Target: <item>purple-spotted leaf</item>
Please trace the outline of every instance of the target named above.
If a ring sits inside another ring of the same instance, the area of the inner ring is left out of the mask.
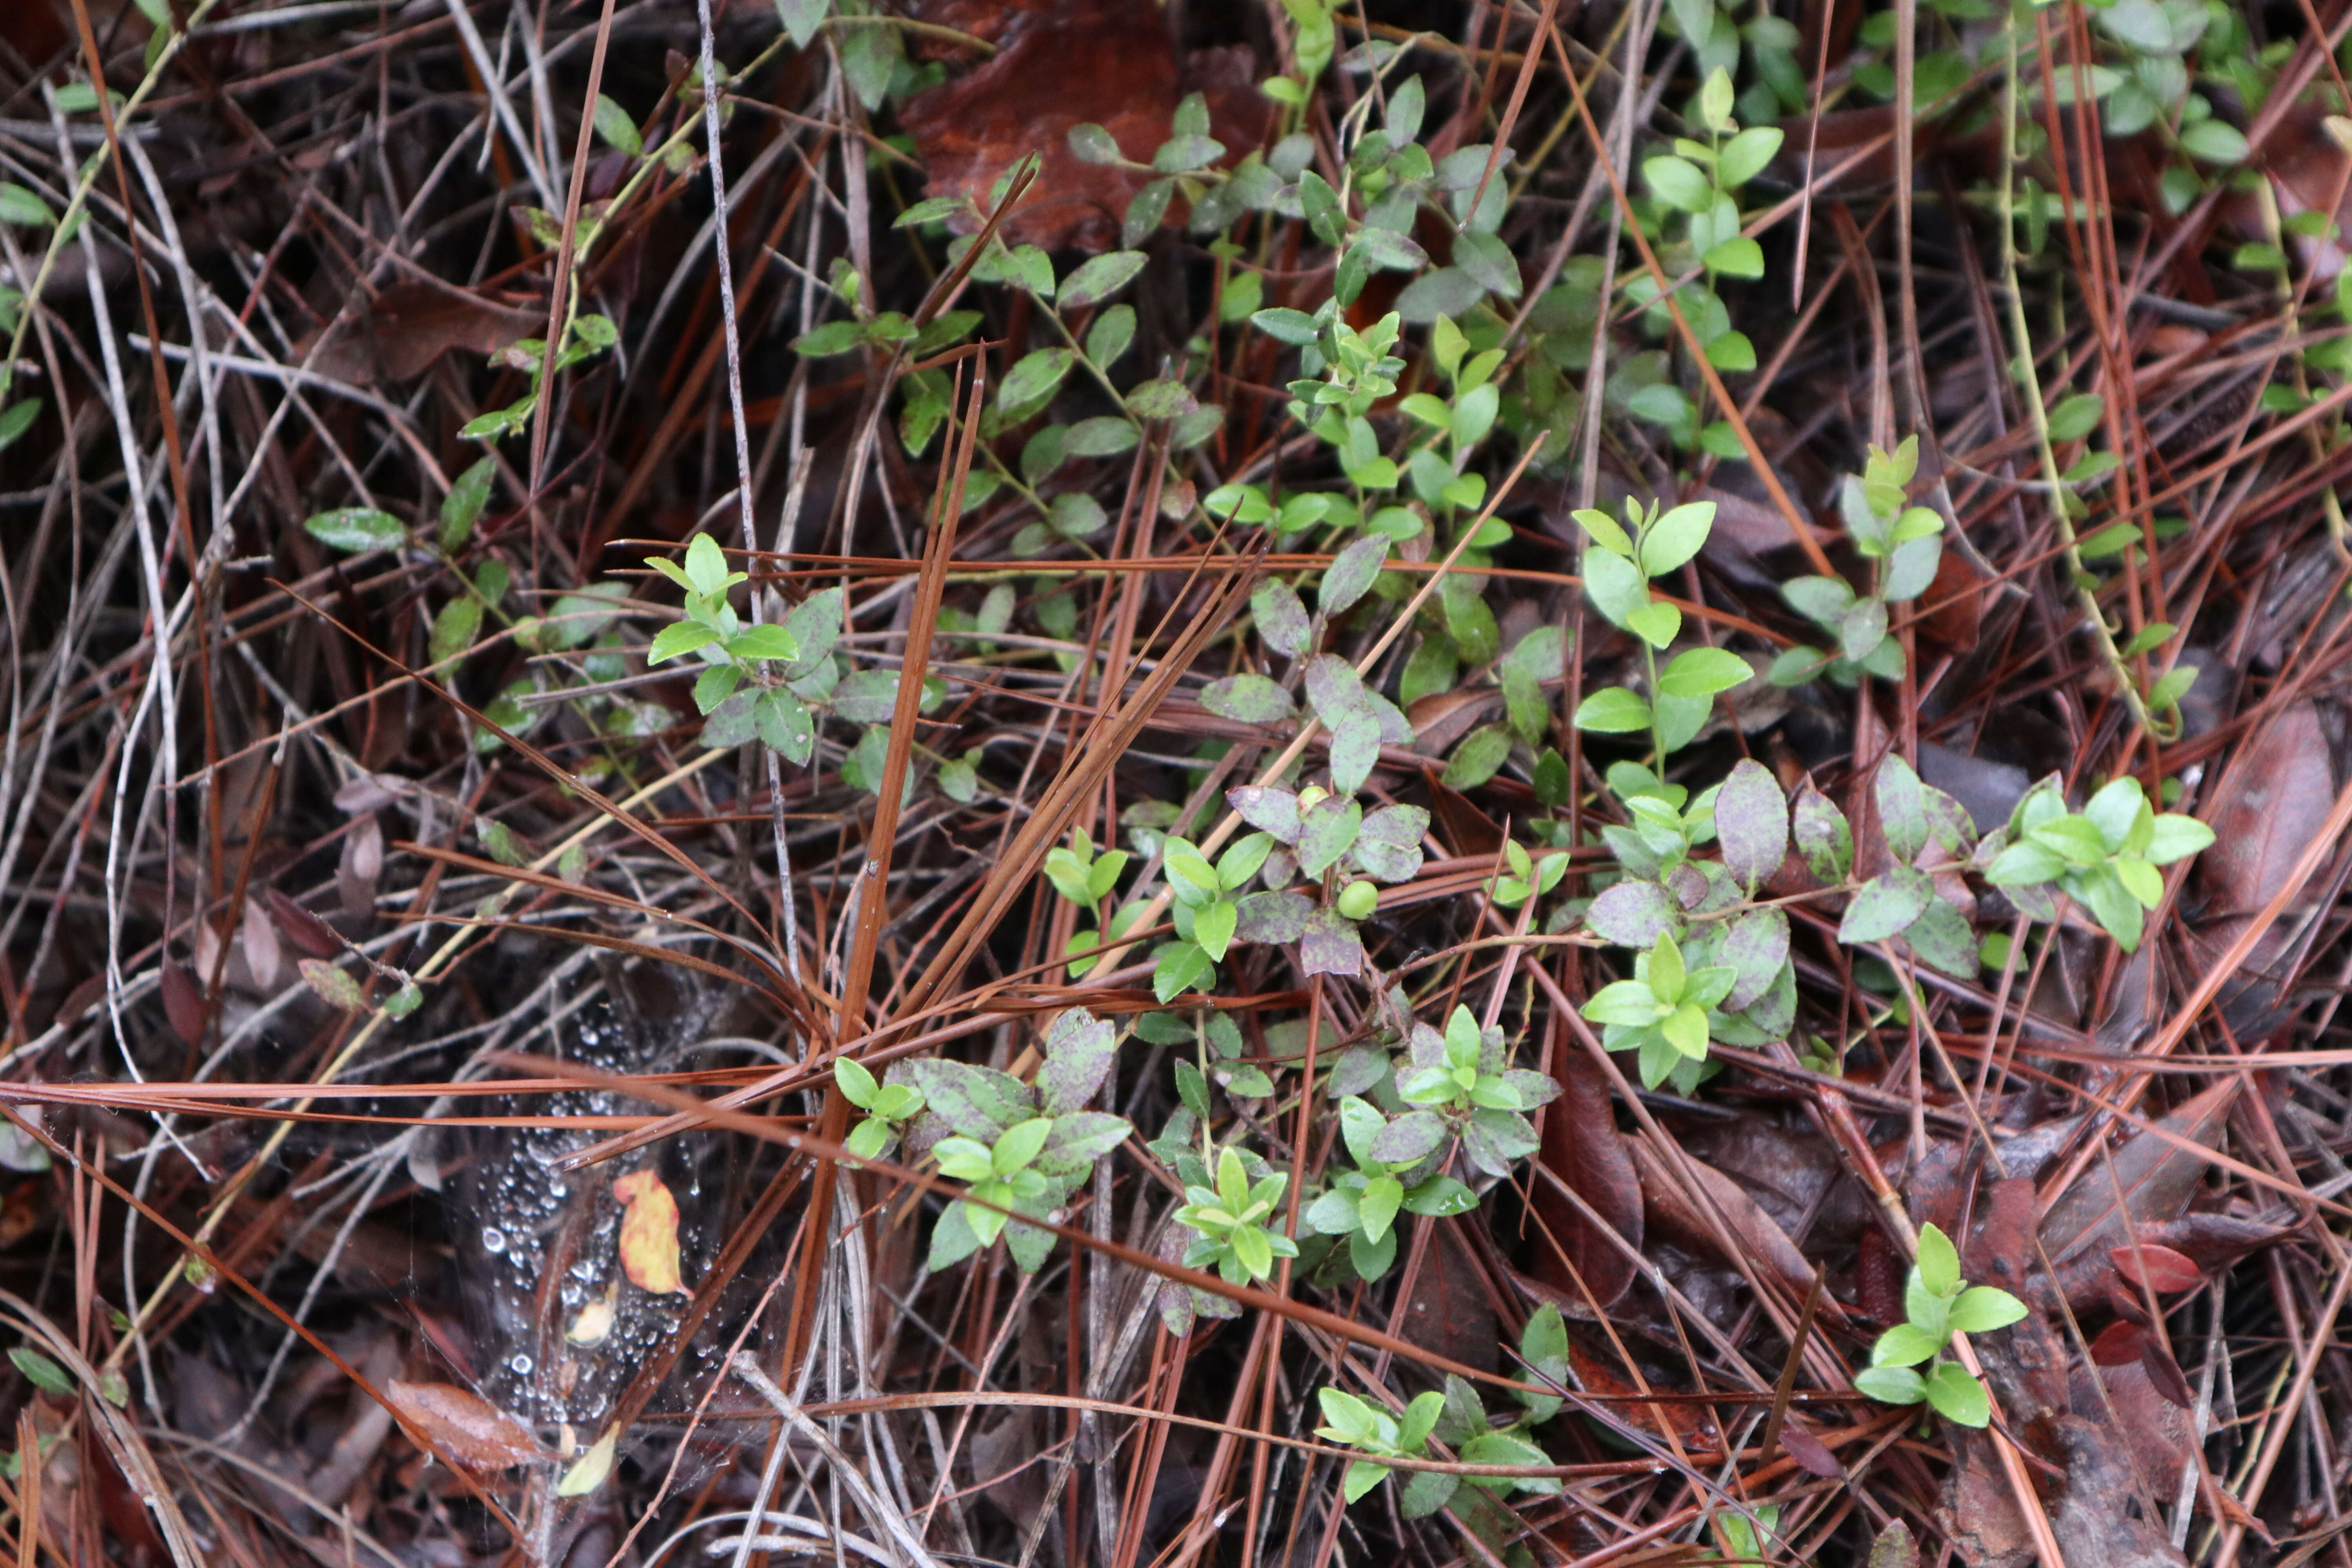
[[[1742,885],[1751,889],[1778,870],[1788,850],[1790,815],[1785,795],[1769,769],[1752,759],[1744,759],[1734,766],[1717,795],[1715,820],[1725,868]]]
[[[1920,779],[1901,756],[1890,753],[1880,762],[1874,781],[1874,795],[1889,850],[1898,861],[1914,861],[1928,839],[1929,826]]]
[[[1898,866],[1864,884],[1854,894],[1841,922],[1838,940],[1853,945],[1887,940],[1904,931],[1925,912],[1935,897],[1932,880],[1925,874],[1911,867]]]
[[[1331,728],[1328,758],[1334,789],[1349,795],[1361,788],[1379,759],[1381,744],[1380,718],[1366,706],[1346,712]]]
[[[1764,995],[1772,986],[1790,953],[1790,932],[1787,914],[1777,907],[1749,910],[1729,921],[1717,962],[1736,971],[1737,978],[1720,1005],[1725,1012],[1742,1012]]]
[[[1288,657],[1297,658],[1307,650],[1312,636],[1312,624],[1300,598],[1287,584],[1274,579],[1260,584],[1251,595],[1251,606],[1257,630],[1268,647]]]
[[[1423,857],[1419,844],[1430,827],[1430,812],[1419,806],[1395,805],[1376,809],[1362,819],[1352,852],[1357,863],[1370,878],[1394,885],[1410,880],[1419,871]]]
[[[1367,535],[1341,550],[1325,572],[1318,589],[1318,607],[1325,617],[1335,617],[1356,603],[1371,585],[1386,560],[1391,541],[1381,535]]]
[[[1853,850],[1852,830],[1843,812],[1813,785],[1809,777],[1800,787],[1792,811],[1791,833],[1798,850],[1815,878],[1822,883],[1832,885],[1842,882],[1852,869]]]
[[[1296,844],[1302,826],[1296,795],[1292,792],[1270,786],[1244,785],[1227,791],[1227,802],[1251,826],[1268,833],[1284,844]]]
[[[1328,795],[1303,814],[1297,845],[1300,869],[1308,877],[1318,878],[1353,847],[1361,826],[1361,808],[1351,799],[1339,795]]]
[[[1319,973],[1352,977],[1361,972],[1364,954],[1357,926],[1329,907],[1316,910],[1307,920],[1300,942],[1300,967],[1308,977]]]
[[[1201,705],[1212,714],[1238,722],[1258,724],[1277,724],[1291,720],[1296,707],[1287,692],[1265,676],[1247,672],[1211,682],[1201,693]]]
[[[1373,1158],[1393,1168],[1414,1164],[1436,1151],[1446,1138],[1446,1123],[1432,1110],[1413,1110],[1391,1121],[1371,1139],[1368,1151]]]
[[[1046,1115],[1059,1115],[1079,1110],[1093,1097],[1112,1068],[1116,1053],[1117,1029],[1108,1020],[1098,1020],[1083,1008],[1072,1008],[1058,1016],[1049,1030],[1037,1081],[1042,1109]]]
[[[1315,908],[1307,895],[1292,891],[1260,891],[1241,897],[1237,901],[1234,941],[1246,943],[1286,944],[1301,941],[1305,934],[1308,919]]]
[[[1584,918],[1587,928],[1608,942],[1629,948],[1648,949],[1659,936],[1677,930],[1679,923],[1666,889],[1655,882],[1628,879],[1613,885],[1593,900]]]

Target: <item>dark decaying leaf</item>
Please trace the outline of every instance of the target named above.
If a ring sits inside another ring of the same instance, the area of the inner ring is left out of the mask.
[[[2114,1151],[2111,1162],[2097,1159],[2085,1165],[2070,1188],[2053,1202],[2041,1225],[2041,1238],[2053,1265],[2062,1269],[2076,1255],[2088,1254],[2104,1261],[2107,1249],[2129,1244],[2131,1226],[2137,1226],[2143,1240],[2149,1238],[2148,1226],[2176,1218],[2202,1181],[2209,1161],[2168,1139],[2143,1131]],[[2242,1083],[2225,1079],[2166,1114],[2157,1124],[2189,1144],[2210,1146]],[[2119,1191],[2127,1209],[2117,1204]]]
[[[1612,1307],[1633,1283],[1644,1233],[1641,1184],[1614,1118],[1606,1074],[1585,1052],[1558,1034],[1553,1072],[1562,1092],[1539,1116],[1539,1163],[1544,1173],[1581,1200],[1580,1207],[1541,1178],[1533,1184],[1533,1206],[1545,1229],[1532,1263],[1536,1278],[1572,1296],[1579,1296],[1578,1278],[1601,1309]],[[1602,1234],[1602,1226],[1614,1231],[1623,1245]]]
[[[927,175],[927,195],[956,196],[984,212],[994,180],[1031,152],[1044,155],[1039,177],[1000,230],[1009,244],[1031,243],[1051,252],[1073,246],[1099,252],[1117,244],[1129,203],[1151,180],[1151,174],[1083,161],[1068,145],[1071,129],[1087,123],[1102,126],[1129,162],[1147,165],[1171,135],[1178,100],[1196,87],[1208,94],[1213,135],[1234,155],[1258,144],[1272,105],[1256,93],[1248,52],[1202,51],[1180,68],[1165,21],[1149,6],[1092,5],[1041,13],[1011,30],[1010,40],[993,58],[901,105],[899,123],[914,140]],[[977,213],[952,222],[963,233],[978,227]]]

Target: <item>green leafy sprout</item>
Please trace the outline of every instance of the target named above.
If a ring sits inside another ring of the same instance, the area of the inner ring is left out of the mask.
[[[1981,1428],[1990,1422],[1990,1401],[1980,1383],[1961,1365],[1944,1357],[1954,1333],[1983,1333],[2013,1324],[2027,1315],[2024,1304],[2011,1293],[1988,1286],[1964,1287],[1957,1248],[1935,1224],[1920,1227],[1916,1262],[1907,1274],[1905,1296],[1906,1321],[1885,1331],[1874,1346],[1870,1366],[1856,1375],[1854,1386],[1875,1400],[1893,1405],[1927,1404],[1955,1424]]]

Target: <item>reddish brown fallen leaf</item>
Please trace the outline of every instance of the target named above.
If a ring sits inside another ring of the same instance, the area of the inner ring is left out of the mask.
[[[275,887],[264,889],[264,897],[272,919],[289,942],[304,955],[316,958],[331,958],[341,954],[343,946],[339,937],[322,919]]]
[[[2118,1321],[2110,1324],[2095,1338],[2089,1348],[2090,1360],[2103,1367],[2116,1367],[2137,1363],[2141,1353],[2141,1348],[2148,1337],[2146,1330],[2129,1322]]]
[[[1029,153],[1043,155],[1040,175],[1000,230],[1009,243],[1104,250],[1117,244],[1128,204],[1153,174],[1083,162],[1069,148],[1068,132],[1082,122],[1102,125],[1129,161],[1146,165],[1171,133],[1173,111],[1184,92],[1198,89],[1208,98],[1212,133],[1235,160],[1261,140],[1271,105],[1253,89],[1249,51],[1207,50],[1192,58],[1183,79],[1161,11],[1141,0],[1071,0],[1008,30],[1009,40],[990,61],[903,104],[898,116],[926,167],[928,195],[955,196],[984,207],[996,179]],[[971,233],[982,219],[975,210],[950,226]]]
[[[488,355],[524,337],[545,331],[546,311],[488,299],[453,285],[418,280],[393,284],[380,291],[317,350],[312,367],[337,380],[360,383],[414,380],[446,353]],[[313,340],[306,339],[297,352],[309,351]]]
[[[205,999],[201,984],[184,965],[173,961],[164,962],[158,979],[167,1018],[182,1043],[193,1046],[198,1042],[203,1029]]]
[[[1791,1421],[1784,1420],[1779,1435],[1780,1445],[1794,1461],[1809,1473],[1824,1479],[1841,1479],[1846,1475],[1843,1466],[1832,1450],[1818,1438]]]
[[[2143,1241],[2136,1247],[2128,1245],[2110,1248],[2109,1257],[2115,1268],[2126,1280],[2162,1294],[2192,1289],[2202,1281],[2202,1273],[2192,1260],[2169,1247]]]
[[[2139,1361],[2156,1392],[2167,1401],[2182,1410],[2193,1410],[2194,1397],[2182,1371],[2153,1333],[2145,1336],[2141,1346]]]
[[[1538,1244],[1534,1264],[1535,1276],[1571,1296],[1580,1296],[1577,1279],[1592,1293],[1594,1304],[1604,1310],[1618,1301],[1636,1276],[1635,1258],[1643,1242],[1641,1184],[1624,1147],[1600,1068],[1570,1043],[1562,1038],[1557,1077],[1564,1092],[1542,1115],[1540,1167],[1582,1201],[1582,1208],[1539,1177],[1533,1190],[1533,1207],[1553,1245]],[[1623,1239],[1623,1247],[1602,1231],[1604,1226]]]
[[[614,1195],[625,1205],[618,1244],[621,1263],[630,1282],[653,1294],[687,1293],[679,1271],[678,1210],[673,1195],[654,1171],[641,1170],[618,1177],[613,1184]]]
[[[494,1471],[541,1460],[545,1455],[533,1434],[517,1419],[472,1391],[454,1384],[387,1380],[383,1385],[385,1401],[401,1418],[431,1441],[446,1458],[475,1470]]]

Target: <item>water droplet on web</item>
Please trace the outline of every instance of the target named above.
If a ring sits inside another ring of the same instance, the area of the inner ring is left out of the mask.
[[[502,1230],[493,1227],[486,1227],[482,1233],[481,1239],[483,1247],[488,1251],[495,1254],[504,1251],[507,1239]]]
[[[512,1371],[519,1375],[527,1375],[532,1371],[534,1363],[530,1355],[519,1352],[511,1357],[509,1364]]]

